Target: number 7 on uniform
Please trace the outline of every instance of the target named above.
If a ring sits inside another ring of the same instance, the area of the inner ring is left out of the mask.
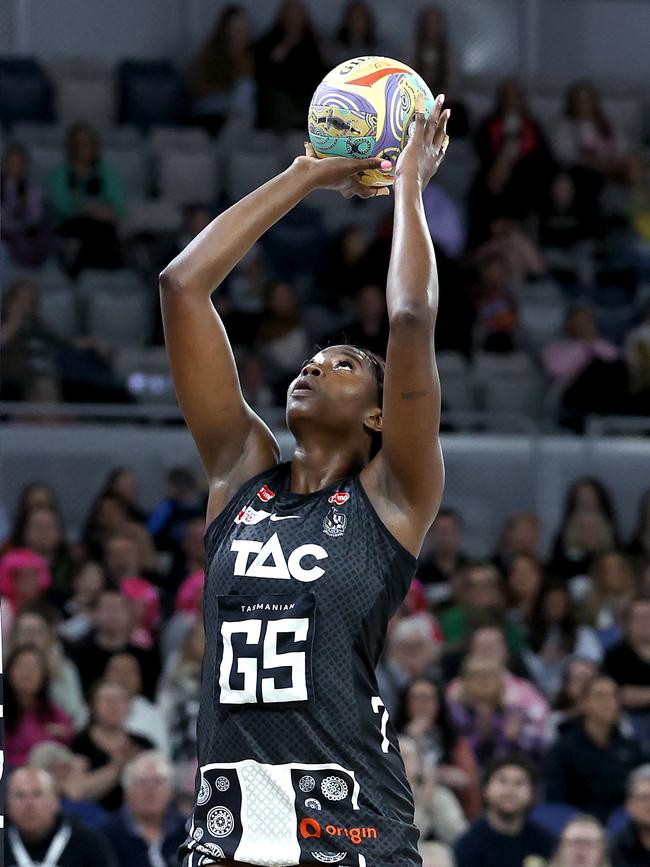
[[[384,708],[381,719],[380,728],[382,739],[381,747],[383,752],[387,753],[389,749],[389,741],[386,735],[386,730],[389,717],[388,711],[387,711],[383,702],[379,696],[373,696],[371,699],[372,708],[374,713],[379,713],[380,708]]]

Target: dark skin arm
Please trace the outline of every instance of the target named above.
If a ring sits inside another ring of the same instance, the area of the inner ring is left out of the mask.
[[[224,326],[211,301],[211,294],[259,238],[312,190],[325,187],[338,190],[347,197],[355,195],[370,197],[380,194],[379,190],[362,186],[355,175],[361,171],[380,168],[381,159],[356,160],[341,158],[314,159],[302,155],[290,167],[217,217],[166,267],[160,276],[160,294],[166,345],[177,395],[187,423],[201,456],[210,484],[207,520],[211,521],[217,516],[240,485],[253,476],[277,464],[280,450],[272,433],[244,400],[231,347]]]
[[[428,121],[424,120],[422,103],[417,107],[415,132],[399,158],[396,169],[394,230],[387,286],[387,304],[390,328],[386,362],[382,419],[382,449],[361,474],[361,480],[379,516],[397,539],[416,557],[419,553],[423,539],[438,510],[444,485],[444,468],[439,439],[441,404],[440,385],[434,350],[434,331],[438,302],[438,281],[434,251],[424,214],[422,192],[442,162],[448,142],[446,126],[450,111],[442,111],[444,97],[439,97]]]

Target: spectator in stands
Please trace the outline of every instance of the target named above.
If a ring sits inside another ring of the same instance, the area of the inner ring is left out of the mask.
[[[506,568],[506,575],[508,616],[514,620],[524,624],[527,630],[529,629],[541,590],[544,578],[544,572],[543,565],[536,556],[525,553],[518,553],[511,557]]]
[[[647,415],[650,411],[650,302],[646,302],[641,321],[626,334],[624,346],[624,355],[628,373],[631,405],[631,412],[637,415]],[[650,555],[650,543],[646,552]]]
[[[513,652],[521,651],[524,643],[522,626],[505,619],[505,601],[501,585],[501,575],[490,561],[473,561],[467,563],[460,569],[458,587],[458,597],[456,604],[442,612],[440,616],[440,625],[445,641],[449,643],[450,649],[461,647],[470,633],[473,621],[478,620],[484,621],[486,616],[491,616],[495,622],[505,622],[505,632],[509,649]]]
[[[528,726],[542,741],[546,741],[549,715],[549,704],[530,681],[528,672],[521,658],[508,652],[503,627],[489,622],[474,628],[467,645],[467,655],[497,664],[503,670],[504,686],[504,702],[506,706],[519,708],[525,714]],[[457,700],[463,691],[463,681],[458,677],[454,677],[447,689],[447,698],[451,701]]]
[[[51,776],[56,791],[60,799],[62,811],[69,816],[75,816],[87,826],[96,829],[100,828],[108,822],[109,814],[94,801],[103,794],[113,783],[104,770],[88,771],[86,757],[75,756],[67,746],[53,741],[45,741],[34,747],[29,754],[28,766],[45,771]]]
[[[494,563],[500,570],[505,571],[511,559],[516,555],[523,554],[533,557],[539,557],[541,523],[538,516],[530,512],[516,512],[508,516],[502,530],[493,559]]]
[[[458,259],[465,251],[467,240],[467,230],[464,209],[444,188],[441,184],[431,181],[423,191],[423,205],[428,228],[437,253],[452,260]]]
[[[474,252],[475,259],[479,262],[485,258],[490,259],[493,254],[501,256],[506,266],[508,285],[512,287],[521,287],[529,280],[533,280],[542,276],[547,269],[542,252],[525,231],[521,223],[513,219],[500,217],[491,221],[489,228],[489,236]]]
[[[490,222],[497,216],[521,219],[530,213],[538,211],[551,170],[551,159],[545,137],[539,124],[529,112],[523,87],[517,79],[506,79],[498,88],[494,109],[482,122],[477,132],[475,143],[480,162],[480,167],[471,193],[470,208],[472,223],[470,237],[472,246],[485,240]]]
[[[205,639],[202,619],[197,617],[186,635],[179,650],[175,651],[169,658],[158,690],[156,703],[163,715],[170,742],[170,758],[179,772],[178,776],[182,778],[184,772],[196,760],[196,731],[200,694],[200,674],[205,646]]]
[[[515,756],[505,756],[489,766],[484,779],[483,794],[485,805],[485,815],[473,824],[467,832],[454,845],[457,867],[475,867],[480,864],[484,867],[522,867],[534,856],[549,858],[554,847],[554,841],[550,834],[529,820],[528,815],[535,801],[535,772],[528,762]]]
[[[630,555],[641,560],[645,559],[650,561],[650,488],[643,493],[639,504],[638,519],[636,528],[628,549]]]
[[[142,566],[139,546],[132,536],[118,532],[107,538],[104,547],[104,570],[109,583],[119,586],[121,581],[130,577],[137,576],[142,573]]]
[[[412,679],[423,676],[436,677],[441,648],[439,637],[435,632],[435,621],[426,613],[419,613],[398,620],[392,624],[388,637],[388,647],[377,668],[377,673],[382,699],[390,715],[394,717],[398,712],[401,694]]]
[[[413,54],[410,62],[412,66],[424,79],[434,96],[443,92],[446,96],[446,106],[451,109],[451,116],[448,128],[450,135],[456,138],[466,135],[469,128],[469,121],[464,104],[458,100],[459,87],[456,58],[450,39],[446,11],[441,5],[425,4],[419,11],[415,21]]]
[[[7,783],[7,811],[9,822],[6,835],[4,867],[24,867],[36,864],[56,864],[60,867],[115,867],[115,860],[103,836],[68,817],[62,812],[52,779],[47,772],[36,768],[22,768],[13,773]]]
[[[9,649],[13,650],[20,647],[35,646],[42,652],[48,668],[48,697],[51,702],[65,712],[72,721],[75,728],[80,728],[86,721],[87,711],[78,671],[72,662],[66,656],[53,624],[38,610],[26,608],[15,620],[10,636]]]
[[[537,684],[548,697],[553,698],[559,690],[564,663],[567,657],[574,655],[591,659],[600,664],[602,657],[602,647],[593,629],[578,622],[572,599],[567,586],[563,581],[555,580],[547,583],[540,592],[531,620],[527,643],[529,648],[524,655],[525,661]]]
[[[184,548],[184,536],[190,521],[201,517],[205,514],[204,500],[198,480],[192,470],[178,465],[167,472],[165,480],[165,497],[153,510],[148,520],[147,527],[159,551],[169,552],[172,556],[170,575],[173,589],[177,588],[179,584],[188,573],[187,557]]]
[[[157,555],[153,541],[145,526],[132,518],[129,506],[121,497],[114,494],[105,493],[96,499],[89,513],[83,535],[83,539],[88,555],[102,562],[109,538],[117,534],[127,535],[136,542],[141,560],[140,571],[146,577],[157,575],[158,567]]]
[[[581,715],[581,701],[585,686],[599,671],[597,663],[592,659],[575,656],[565,659],[560,687],[553,704],[549,730],[551,734],[550,740],[554,742],[558,733],[566,731]]]
[[[301,0],[284,0],[275,21],[267,32],[255,45],[255,54],[258,103],[257,125],[261,128],[269,128],[279,131],[304,127],[306,109],[316,88],[326,71],[319,38],[309,17],[309,13]]]
[[[508,262],[502,252],[495,251],[487,254],[477,261],[476,268],[477,277],[473,291],[476,320],[481,340],[481,347],[484,351],[505,353],[513,351],[515,343],[515,332],[517,324],[517,309],[511,290]]]
[[[542,201],[539,224],[539,242],[548,255],[549,248],[563,252],[565,261],[567,249],[575,254],[575,246],[587,236],[586,231],[588,227],[583,223],[576,192],[576,187],[571,173],[565,169],[560,169],[555,174],[549,186],[547,195]],[[569,274],[559,273],[552,267],[552,273],[564,283],[578,282],[576,270]]]
[[[18,514],[12,531],[10,545],[17,548],[27,548],[39,554],[47,561],[52,580],[52,590],[62,601],[69,595],[71,588],[71,578],[75,565],[71,549],[66,540],[62,516],[58,507],[46,506],[34,506]]]
[[[147,515],[140,502],[139,482],[135,471],[130,466],[117,466],[110,471],[106,479],[101,494],[111,494],[121,498],[128,509],[131,517],[136,523],[146,523]]]
[[[1,218],[2,226],[2,239],[14,263],[18,266],[28,268],[38,268],[45,262],[50,250],[50,232],[47,222],[43,194],[39,185],[30,175],[30,157],[26,147],[15,143],[7,146],[3,154],[0,181]]]
[[[17,767],[25,763],[32,747],[45,740],[57,740],[67,744],[73,737],[73,725],[68,715],[50,700],[49,674],[44,654],[35,646],[29,645],[15,648],[7,658],[4,681],[4,705],[5,751],[6,761],[10,767]]]
[[[44,558],[28,549],[15,548],[11,550],[0,559],[0,595],[3,601],[2,608],[2,623],[6,635],[15,616],[20,613],[23,609],[43,596],[51,585],[51,577],[47,563]]]
[[[646,764],[633,771],[627,782],[626,810],[630,818],[628,822],[620,832],[614,838],[611,848],[611,867],[644,867],[650,862],[650,765]]]
[[[332,65],[337,65],[351,58],[363,56],[388,56],[378,37],[375,17],[372,9],[368,3],[363,0],[349,0],[343,11],[335,34],[335,38],[329,49],[329,59]]]
[[[142,675],[138,661],[131,653],[123,652],[111,657],[107,663],[103,678],[104,682],[116,683],[124,687],[128,693],[130,701],[129,710],[129,715],[126,722],[126,728],[129,733],[146,737],[154,742],[155,746],[167,756],[169,752],[169,739],[162,713],[159,707],[142,694]]]
[[[367,254],[369,245],[364,232],[357,226],[349,225],[331,239],[325,250],[316,283],[320,290],[319,301],[338,312],[342,301],[347,302],[367,282],[368,266]]]
[[[636,247],[639,260],[639,271],[645,282],[650,275],[650,173],[648,160],[641,151],[629,155],[627,166],[627,180],[629,192],[629,214],[630,224],[636,239]]]
[[[211,33],[193,62],[190,74],[190,83],[193,97],[192,114],[193,121],[207,129],[212,134],[217,133],[226,121],[237,118],[252,126],[255,115],[255,66],[248,13],[239,4],[229,4],[222,8]]]
[[[556,155],[562,164],[569,168],[575,185],[580,216],[591,229],[589,236],[597,235],[600,230],[600,218],[601,214],[600,199],[604,179],[612,175],[621,165],[622,143],[617,136],[615,128],[602,108],[600,94],[591,82],[579,81],[570,85],[566,93],[563,117],[555,127],[553,144]]]
[[[506,696],[506,672],[504,667],[496,662],[473,655],[465,657],[461,672],[461,682],[456,698],[449,703],[453,721],[460,733],[469,741],[478,763],[482,766],[498,757],[511,752],[523,753],[533,758],[538,757],[544,745],[544,740],[526,708],[515,704],[509,705]]]
[[[605,831],[601,824],[591,816],[585,814],[572,817],[562,831],[558,847],[547,867],[610,867],[607,851]]]
[[[611,497],[604,485],[598,479],[587,477],[577,479],[570,487],[566,496],[563,514],[555,540],[551,562],[551,570],[560,577],[569,578],[587,573],[595,554],[609,550],[616,546],[618,537],[616,518]]]
[[[354,321],[341,330],[335,332],[326,342],[332,345],[343,343],[349,343],[361,346],[380,356],[385,358],[388,340],[388,320],[386,306],[385,290],[374,284],[365,284],[356,292],[354,311]]]
[[[71,275],[76,276],[85,268],[118,268],[122,262],[117,227],[125,209],[125,196],[122,180],[114,169],[102,157],[100,140],[95,130],[87,124],[80,123],[72,126],[67,133],[65,143],[66,159],[50,176],[50,206],[57,231],[62,239],[62,262]]]
[[[542,360],[546,371],[560,395],[560,423],[579,432],[583,430],[585,417],[590,413],[605,414],[624,411],[627,391],[627,375],[617,347],[599,334],[598,326],[591,310],[585,306],[576,306],[569,312],[565,325],[565,337],[553,341],[543,348]]]
[[[15,512],[17,516],[25,513],[36,507],[48,507],[60,511],[60,504],[57,496],[52,486],[42,481],[33,481],[22,488]]]
[[[436,839],[452,844],[467,828],[467,821],[457,799],[450,789],[441,782],[437,775],[435,765],[427,755],[422,753],[414,739],[404,735],[399,738],[399,748],[404,762],[407,778],[411,787],[415,809],[414,823],[420,832],[421,840]]]
[[[99,595],[106,586],[106,577],[99,564],[91,560],[87,560],[77,565],[72,578],[72,596],[64,603],[63,612],[67,619],[59,626],[59,632],[66,641],[73,642],[80,639],[89,633],[93,626],[93,620],[92,613],[96,605]]]
[[[615,682],[607,676],[597,675],[584,687],[581,703],[581,717],[576,723],[561,734],[548,753],[546,765],[546,801],[569,804],[594,816],[605,823],[611,813],[623,804],[625,797],[625,781],[629,773],[643,761],[643,754],[638,740],[624,736],[619,729],[621,711],[619,690]]]
[[[414,741],[422,757],[430,762],[435,771],[436,781],[454,792],[460,802],[467,817],[471,820],[475,819],[480,809],[480,797],[478,781],[478,767],[473,753],[467,740],[459,734],[453,723],[443,689],[436,681],[427,677],[416,677],[409,684],[405,693],[397,722],[398,729]]]
[[[266,370],[259,356],[253,352],[245,352],[238,357],[238,368],[242,392],[247,403],[255,409],[260,410],[273,406],[275,402],[273,393],[267,382]]]
[[[639,596],[629,603],[624,620],[625,633],[623,639],[609,648],[605,658],[604,669],[621,688],[620,699],[630,718],[639,737],[650,738],[650,596]]]
[[[146,650],[131,644],[130,639],[133,629],[133,614],[131,601],[115,590],[106,589],[98,596],[93,613],[93,629],[81,639],[70,646],[70,652],[79,672],[86,695],[95,681],[103,676],[107,664],[110,658],[117,653],[126,652],[132,653],[140,664],[145,696],[153,698],[160,669],[160,663],[156,649]]]
[[[72,741],[71,746],[74,753],[87,757],[91,771],[113,766],[107,773],[111,776],[144,749],[152,749],[154,745],[151,738],[129,732],[126,725],[130,706],[130,697],[125,687],[118,683],[99,680],[92,691],[90,706],[91,712],[89,723]],[[98,801],[107,811],[113,811],[121,806],[123,794],[119,776]]]
[[[621,629],[624,612],[636,594],[637,582],[630,560],[618,550],[612,550],[596,556],[590,569],[591,587],[587,602],[589,622],[596,628],[600,642],[606,647],[622,637]]]
[[[421,553],[418,559],[417,576],[431,595],[432,601],[439,602],[449,598],[451,580],[454,573],[468,562],[468,557],[462,552],[462,538],[463,526],[461,514],[451,508],[441,508],[424,541]]]
[[[300,307],[294,289],[285,281],[273,281],[267,289],[265,308],[256,339],[256,345],[261,358],[273,372],[273,385],[278,403],[284,399],[288,383],[309,353],[310,348],[305,330],[302,323]]]
[[[112,817],[104,831],[116,854],[119,867],[159,867],[163,864],[172,864],[176,858],[178,848],[185,838],[185,819],[173,806],[172,768],[160,753],[149,751],[141,754],[126,765],[123,774],[124,803],[118,814]]]

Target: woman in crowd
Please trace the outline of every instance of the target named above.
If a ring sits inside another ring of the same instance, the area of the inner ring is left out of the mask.
[[[398,722],[398,730],[413,740],[421,756],[430,762],[437,782],[453,791],[458,798],[468,819],[476,819],[481,807],[477,764],[469,743],[456,730],[442,689],[436,681],[427,677],[417,677],[410,682],[404,697]]]
[[[87,709],[78,672],[74,664],[66,656],[62,645],[52,624],[37,610],[26,609],[15,620],[10,637],[10,650],[30,645],[40,649],[47,664],[48,674],[48,696],[51,702],[65,712],[74,724],[75,729],[80,729],[87,720]]]
[[[343,11],[330,52],[330,61],[333,66],[351,58],[371,55],[386,56],[385,47],[381,47],[377,34],[376,21],[372,10],[369,4],[363,0],[350,0]],[[435,93],[447,91],[438,88]]]
[[[60,634],[66,641],[75,642],[89,633],[93,626],[93,619],[92,614],[101,591],[106,587],[106,577],[100,565],[93,560],[86,560],[77,565],[72,578],[72,594],[63,606],[63,614],[67,619],[59,625],[58,630]]]
[[[553,705],[553,710],[549,722],[550,742],[554,741],[558,733],[567,729],[579,716],[581,712],[580,702],[585,686],[598,672],[598,664],[592,659],[575,655],[567,658],[564,662],[560,686]]]
[[[510,558],[506,571],[508,615],[525,625],[529,629],[537,601],[543,584],[544,576],[543,564],[533,554],[519,553]]]
[[[551,571],[559,577],[566,578],[587,574],[595,555],[616,547],[618,535],[615,514],[610,494],[604,486],[596,478],[580,478],[572,484],[566,496],[564,511],[555,540],[551,560]]]
[[[281,5],[278,16],[270,29],[255,45],[256,76],[258,99],[258,110],[257,123],[259,127],[283,131],[294,128],[303,129],[305,124],[305,113],[314,92],[327,70],[322,53],[319,39],[302,0],[286,0]]]
[[[193,98],[192,114],[194,121],[204,127],[211,133],[217,133],[228,119],[237,118],[252,124],[255,110],[255,68],[249,18],[245,9],[237,4],[228,4],[220,12],[212,32],[192,64],[190,82]]]
[[[567,823],[562,832],[557,850],[547,867],[610,867],[607,851],[607,843],[604,827],[592,816],[585,814],[575,816]]]
[[[505,573],[512,558],[520,553],[533,557],[539,556],[541,523],[539,517],[531,512],[516,512],[509,515],[504,524],[492,559],[494,563],[501,572]]]
[[[19,144],[15,143],[7,145],[2,157],[2,169],[0,179],[0,188],[2,239],[14,263],[20,267],[31,268],[38,268],[44,263],[48,255],[50,246],[50,232],[47,222],[43,194],[39,184],[30,176],[30,158],[27,149]]]
[[[26,763],[30,750],[37,744],[47,740],[56,740],[68,744],[73,736],[73,725],[68,715],[50,700],[50,688],[47,662],[43,653],[33,645],[18,646],[10,653],[6,663],[4,682],[4,704],[5,754],[8,765],[14,769]]]
[[[100,496],[107,494],[121,498],[128,510],[133,521],[139,523],[146,524],[148,517],[140,502],[139,482],[136,474],[130,466],[117,466],[110,471],[104,483]]]
[[[161,750],[165,755],[169,754],[169,739],[163,716],[160,708],[142,694],[142,673],[138,661],[131,653],[121,652],[111,656],[106,666],[103,677],[104,682],[115,683],[124,687],[128,693],[130,701],[128,717],[125,726],[130,734],[143,736],[153,741],[157,749]]]
[[[285,394],[287,386],[295,371],[309,352],[309,345],[306,333],[302,323],[299,303],[294,291],[288,283],[281,281],[276,281],[269,286],[267,292],[266,305],[261,325],[258,331],[256,343],[262,360],[276,373],[273,384],[278,397]]]
[[[70,274],[75,277],[85,268],[118,268],[122,260],[118,236],[118,225],[125,208],[125,195],[121,178],[102,157],[100,140],[95,130],[87,124],[79,123],[71,127],[67,134],[65,143],[66,159],[50,176],[50,206],[57,231],[62,239],[62,260]]]
[[[463,662],[461,688],[456,700],[450,701],[449,705],[453,721],[460,733],[468,739],[480,766],[505,753],[520,752],[536,758],[543,750],[543,740],[530,723],[525,710],[521,707],[507,704],[505,671],[498,663],[475,656],[467,656]]]
[[[414,823],[420,832],[421,840],[436,839],[452,844],[467,828],[468,823],[454,794],[438,777],[435,765],[430,756],[420,750],[415,740],[405,735],[399,737],[399,748],[404,762],[407,778],[411,787],[415,808]]]
[[[154,745],[151,739],[141,735],[131,734],[127,731],[126,723],[130,707],[130,696],[125,686],[113,682],[99,681],[92,691],[89,723],[73,740],[71,746],[74,752],[87,758],[91,770],[107,769],[107,777],[113,781],[98,802],[107,810],[111,811],[120,808],[123,795],[119,778],[122,769],[127,762],[144,749],[152,749]]]
[[[138,547],[140,559],[141,572],[145,577],[150,575],[155,576],[158,570],[158,557],[151,537],[144,525],[134,520],[128,505],[120,495],[105,493],[97,498],[90,511],[83,534],[83,539],[88,555],[101,562],[104,558],[109,538],[116,535],[124,535],[134,540]]]
[[[567,657],[574,655],[588,658],[599,664],[603,654],[602,647],[593,629],[579,623],[577,618],[569,591],[565,583],[561,581],[551,581],[543,588],[539,596],[533,615],[528,640],[528,649],[524,655],[525,661],[535,680],[544,693],[551,698],[555,696],[559,690],[564,663]]]
[[[58,506],[46,505],[36,505],[18,512],[10,539],[10,547],[27,548],[39,554],[47,561],[52,580],[52,590],[62,601],[69,595],[71,588],[71,580],[75,565],[71,548],[67,542],[61,513]]]
[[[45,594],[51,585],[51,578],[47,562],[44,558],[28,549],[15,548],[8,551],[0,560],[0,595],[2,599],[1,611],[3,634],[7,637],[14,619],[24,608],[33,603]]]
[[[597,631],[600,642],[605,648],[622,638],[622,621],[626,608],[635,596],[637,591],[637,580],[631,563],[624,554],[615,549],[598,555],[594,560],[589,573],[592,583],[587,602],[588,617],[591,624]]]

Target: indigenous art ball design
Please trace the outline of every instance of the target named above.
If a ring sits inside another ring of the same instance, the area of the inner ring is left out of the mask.
[[[361,159],[375,156],[393,162],[393,169],[389,174],[374,170],[362,173],[361,182],[365,185],[390,185],[394,182],[394,167],[401,150],[406,145],[413,120],[417,91],[423,92],[425,97],[425,117],[430,116],[434,103],[434,98],[424,80],[412,69],[404,63],[386,57],[366,56],[343,62],[327,74],[315,92],[310,105],[308,119],[308,131],[310,140],[319,157],[340,156]]]

